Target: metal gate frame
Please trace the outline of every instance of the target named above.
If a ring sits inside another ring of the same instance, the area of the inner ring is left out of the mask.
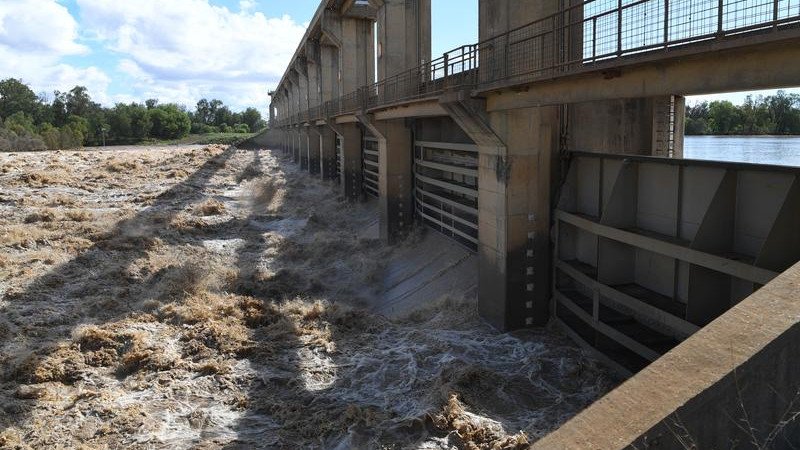
[[[362,142],[362,169],[363,173],[362,184],[363,191],[368,195],[378,198],[380,194],[379,182],[380,178],[379,173],[379,156],[378,139],[374,137],[370,136],[365,133]]]
[[[414,198],[415,214],[423,223],[458,242],[473,251],[477,251],[478,241],[478,146],[471,144],[419,141],[414,141]]]

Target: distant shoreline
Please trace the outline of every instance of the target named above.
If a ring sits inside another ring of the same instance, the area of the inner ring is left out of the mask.
[[[800,134],[780,134],[776,135],[766,134],[720,134],[716,135],[710,134],[685,134],[686,137],[737,137],[746,138],[759,137],[782,138],[796,138],[800,137]]]

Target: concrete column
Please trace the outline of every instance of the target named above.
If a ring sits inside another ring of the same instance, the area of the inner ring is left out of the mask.
[[[377,59],[378,71],[378,80],[382,80],[422,64],[431,60],[431,0],[382,0],[378,13],[377,27],[378,37]]]
[[[283,86],[282,91],[281,114],[281,119],[284,120],[288,119],[291,115],[291,109],[290,105],[291,105],[289,89]]]
[[[375,74],[374,51],[374,40],[373,21],[346,17],[341,19],[341,32],[342,46],[339,53],[340,59],[340,91],[343,96],[354,91],[363,86],[374,83]]]
[[[320,50],[320,56],[321,60],[320,69],[321,73],[320,75],[321,97],[322,103],[327,102],[339,96],[339,48],[333,45],[321,45]]]
[[[298,131],[298,138],[299,162],[301,170],[309,170],[309,134],[305,126],[300,125]]]
[[[296,126],[298,125],[293,125],[292,132],[292,149],[293,161],[296,165],[301,163],[300,136],[299,128]]]
[[[308,153],[308,169],[310,174],[315,175],[319,175],[321,171],[320,156],[320,149],[321,137],[317,126],[312,124],[306,127],[305,129],[307,137]]]
[[[346,199],[350,201],[357,201],[363,199],[362,183],[363,176],[362,167],[362,132],[358,125],[354,123],[335,124],[333,121],[327,121],[328,127],[333,130],[336,134],[342,138],[342,169],[341,186]]]
[[[300,83],[299,77],[296,71],[292,70],[290,73],[290,79],[292,82],[292,87],[293,115],[299,114],[302,110]],[[296,124],[296,119],[294,119]]]
[[[306,44],[307,74],[308,74],[309,96],[309,108],[314,108],[320,105],[322,101],[322,85],[321,87],[323,69],[320,63],[321,59],[321,47],[318,40]],[[311,174],[321,174],[324,179],[325,173],[322,166],[324,159],[322,143],[323,137],[319,128],[316,124],[316,118],[313,116],[312,121],[308,128],[309,132],[309,170]]]
[[[321,155],[319,162],[319,168],[322,179],[334,179],[336,176],[336,134],[333,129],[326,125],[318,127],[320,151]]]
[[[304,60],[297,63],[296,69],[298,84],[298,111],[302,113],[306,112],[309,108],[309,85],[307,73],[307,67]]]
[[[551,197],[558,183],[557,175],[560,125],[560,107],[553,106],[494,113],[489,114],[490,124],[507,146],[507,153],[505,161],[490,154],[481,154],[479,174],[479,223],[486,228],[480,232],[480,266],[479,307],[483,316],[502,329],[514,329],[526,326],[546,324],[550,317],[549,306],[551,295],[551,246],[550,231]],[[503,292],[504,304],[500,305],[494,300],[499,292]],[[496,229],[498,234],[491,236],[491,229]]]
[[[508,0],[479,0],[479,37],[481,41],[486,40],[550,15],[559,11],[559,1],[530,1]],[[563,1],[565,5],[568,0]]]
[[[298,76],[296,72],[292,71],[291,75],[292,83],[292,115],[296,117],[293,119],[297,124],[297,115],[300,111],[300,81]]]
[[[277,106],[275,100],[274,100],[270,102],[269,109],[269,124],[273,124],[276,118],[276,114],[275,113]],[[256,130],[250,130],[254,132]]]
[[[486,113],[482,102],[470,99],[468,93],[453,93],[442,96],[441,105],[479,147],[479,247],[479,310],[482,317],[501,330],[510,330],[527,326],[545,324],[549,319],[551,250],[550,245],[550,228],[551,196],[557,184],[560,120],[560,107],[556,106]]]
[[[338,92],[333,92],[333,98],[354,92],[362,86],[373,83],[375,78],[373,17],[349,17],[333,11],[326,11],[322,21],[322,35],[321,44],[337,48],[338,64],[334,65],[337,71],[334,78],[338,86]],[[324,68],[326,59],[333,56],[329,49],[321,49],[329,54],[322,54]]]
[[[306,68],[308,87],[308,104],[309,108],[317,107],[320,103],[321,100],[320,95],[320,74],[321,70],[320,63],[320,46],[318,41],[308,42],[306,46]]]
[[[683,96],[675,96],[674,142],[673,158],[684,159],[685,120],[686,118],[686,98]]]
[[[368,117],[361,115],[358,120],[378,139],[379,147],[379,188],[380,236],[382,241],[389,244],[393,244],[405,236],[413,224],[413,200],[412,155],[413,139],[411,130],[403,119],[375,121]]]

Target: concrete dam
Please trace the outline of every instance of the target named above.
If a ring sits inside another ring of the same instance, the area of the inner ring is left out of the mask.
[[[270,129],[256,139],[259,145],[284,152],[309,173],[337,181],[344,196],[353,202],[371,198],[378,203],[380,238],[389,245],[399,240],[416,224],[438,231],[475,255],[478,262],[477,293],[480,316],[503,331],[554,323],[627,381],[533,446],[540,449],[695,448],[797,448],[800,436],[800,310],[800,168],[683,159],[685,96],[800,86],[800,0],[480,0],[479,42],[465,45],[436,58],[431,58],[431,0],[323,0],[270,101]]]

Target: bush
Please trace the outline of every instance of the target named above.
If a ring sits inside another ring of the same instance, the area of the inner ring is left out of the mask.
[[[49,124],[43,124],[41,128],[39,133],[41,137],[47,148],[47,149],[52,150],[60,149],[61,147],[60,131],[56,128]]]
[[[233,128],[233,132],[238,133],[248,133],[250,132],[250,128],[247,124],[243,124],[239,123],[241,124],[236,124]]]
[[[32,117],[22,112],[17,112],[5,118],[5,128],[13,132],[18,136],[29,135],[35,134],[35,128]]]
[[[83,136],[78,129],[74,128],[70,125],[64,125],[60,130],[60,149],[71,149],[78,148],[82,147],[83,143]]]
[[[217,127],[201,123],[193,123],[192,125],[191,132],[194,134],[210,134],[217,133],[220,131]]]
[[[4,128],[0,128],[0,151],[31,151],[46,150],[47,148],[43,140],[34,134],[28,134],[18,135],[13,131]]]

